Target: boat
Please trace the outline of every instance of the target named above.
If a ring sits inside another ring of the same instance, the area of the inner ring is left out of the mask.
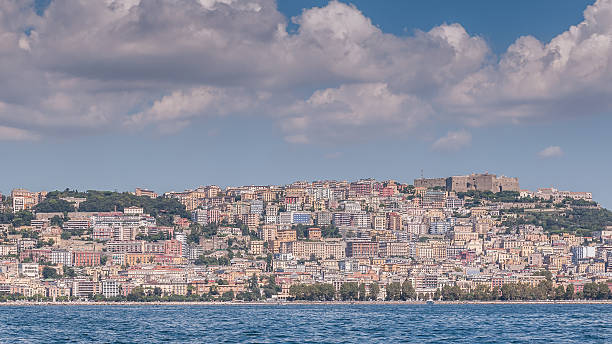
[[[425,302],[427,303],[425,304],[432,305],[434,304],[434,300],[433,299],[429,299]]]

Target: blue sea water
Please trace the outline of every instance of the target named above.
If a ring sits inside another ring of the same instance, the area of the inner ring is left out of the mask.
[[[393,343],[399,342],[422,343],[612,343],[612,305],[543,304],[459,305],[438,304],[432,305],[208,305],[78,306],[0,306],[0,342],[5,343],[212,343]]]

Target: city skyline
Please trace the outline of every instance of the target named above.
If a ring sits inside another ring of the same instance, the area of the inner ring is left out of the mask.
[[[130,0],[96,1],[7,1],[0,3],[3,16],[0,33],[7,38],[1,50],[6,58],[0,70],[0,154],[6,159],[3,168],[0,189],[5,195],[17,186],[34,190],[73,189],[131,190],[143,186],[163,192],[205,184],[232,185],[283,183],[300,180],[377,178],[409,182],[423,174],[427,177],[486,172],[519,176],[526,190],[552,186],[566,190],[588,190],[605,206],[612,207],[612,182],[606,172],[612,167],[605,157],[612,140],[606,131],[610,126],[610,46],[605,44],[612,24],[612,1],[517,1],[505,4],[481,1],[459,4],[446,1],[373,3],[366,1],[206,1],[142,2]]]

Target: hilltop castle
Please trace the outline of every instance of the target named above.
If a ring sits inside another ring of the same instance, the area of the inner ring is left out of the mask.
[[[518,178],[502,176],[497,177],[495,174],[483,173],[485,174],[473,174],[461,176],[453,176],[446,178],[422,178],[414,180],[414,187],[421,187],[430,188],[439,187],[445,187],[447,191],[466,192],[471,190],[496,192],[507,191],[520,191]]]

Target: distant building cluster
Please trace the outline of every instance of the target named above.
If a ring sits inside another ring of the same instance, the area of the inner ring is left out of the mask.
[[[287,299],[296,298],[297,285],[331,285],[334,295],[344,295],[348,284],[360,285],[374,299],[389,299],[394,283],[410,284],[416,299],[436,298],[444,288],[458,288],[466,292],[518,284],[536,286],[546,280],[556,287],[572,286],[577,296],[588,283],[607,283],[612,277],[612,227],[603,226],[588,236],[562,228],[551,231],[539,224],[526,221],[542,214],[566,214],[577,209],[600,210],[589,192],[572,192],[543,187],[534,192],[520,189],[518,179],[485,173],[443,178],[415,179],[413,185],[378,180],[296,182],[288,185],[264,185],[221,188],[213,185],[160,195],[144,188],[137,188],[126,201],[112,203],[113,211],[108,211],[107,195],[97,195],[105,211],[79,211],[83,201],[92,210],[88,193],[70,195],[14,189],[9,196],[0,196],[0,210],[5,220],[0,226],[0,294],[58,300],[127,298],[136,295],[179,296],[204,295],[213,299],[254,298]],[[75,206],[70,212],[40,212],[36,206],[51,202],[52,198],[61,199]]]

